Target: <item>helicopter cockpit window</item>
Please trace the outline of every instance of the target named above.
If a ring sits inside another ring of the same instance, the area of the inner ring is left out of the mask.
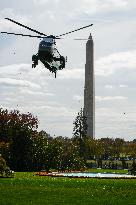
[[[45,44],[46,46],[51,47],[52,45],[52,43],[50,42],[45,42]]]

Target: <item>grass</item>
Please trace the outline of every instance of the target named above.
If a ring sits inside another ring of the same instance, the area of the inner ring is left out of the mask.
[[[30,205],[28,204],[36,205],[62,205],[60,204],[69,205],[112,205],[132,205],[136,204],[136,180],[134,179],[84,179],[71,178],[43,177],[36,176],[34,173],[15,173],[15,178],[0,178],[0,205]]]

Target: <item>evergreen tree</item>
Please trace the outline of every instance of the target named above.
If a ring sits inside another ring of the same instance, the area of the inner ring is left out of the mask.
[[[83,157],[85,161],[86,159],[86,147],[87,131],[87,127],[88,129],[87,123],[87,119],[82,108],[81,108],[73,124],[74,124],[73,133],[74,140],[78,147],[79,147],[79,151],[80,157]]]
[[[78,113],[77,117],[76,117],[74,122],[72,123],[74,124],[73,133],[74,137],[78,139],[85,139],[87,136],[87,127],[88,129],[87,123],[87,119],[85,115],[84,116],[84,112],[82,108],[81,108],[79,112]]]

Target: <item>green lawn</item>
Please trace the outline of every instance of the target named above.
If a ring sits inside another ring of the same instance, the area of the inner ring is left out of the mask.
[[[0,205],[30,205],[28,204],[37,205],[62,205],[60,204],[69,205],[102,205],[136,205],[136,179],[87,179],[68,178],[46,177],[41,177],[37,176],[33,173],[15,173],[15,178],[0,178]]]

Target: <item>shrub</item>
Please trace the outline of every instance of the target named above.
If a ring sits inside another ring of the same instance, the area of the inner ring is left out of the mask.
[[[10,169],[6,164],[6,163],[5,159],[1,156],[0,157],[0,173],[1,177],[13,177],[13,173]]]

